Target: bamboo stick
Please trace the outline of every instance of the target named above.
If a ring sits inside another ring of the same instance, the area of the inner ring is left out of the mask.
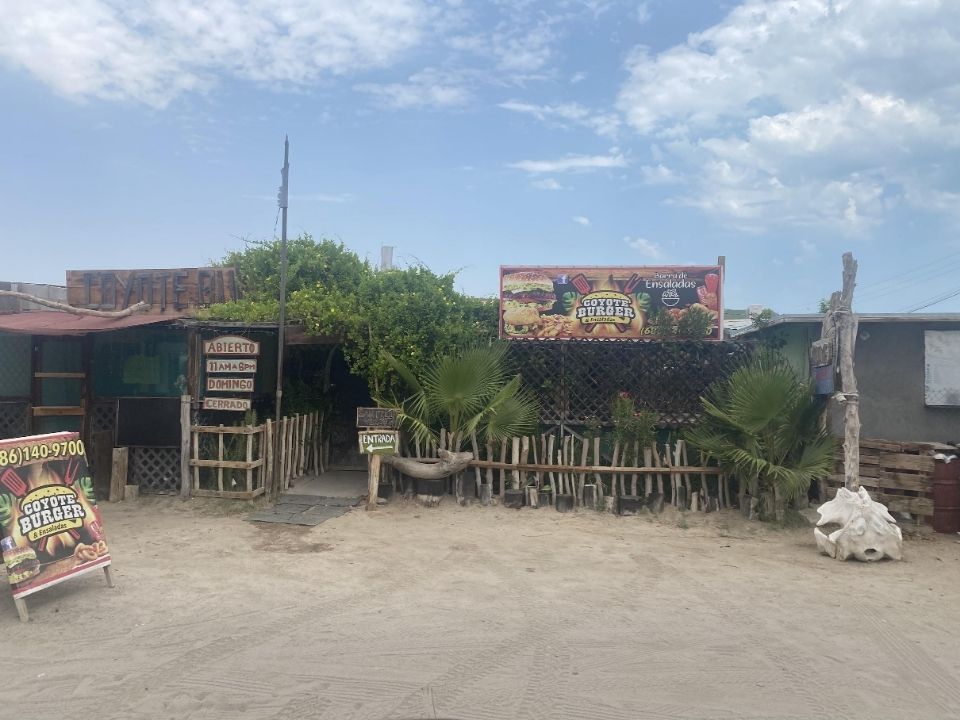
[[[549,466],[553,466],[553,453],[555,445],[555,436],[551,433],[550,433],[547,440],[547,461]],[[556,497],[558,493],[557,480],[555,473],[551,467],[548,474],[552,491],[553,500],[553,504],[556,505]]]
[[[511,439],[511,454],[512,464],[514,465],[513,474],[513,479],[514,489],[520,489],[520,476],[519,471],[517,468],[520,463],[520,449],[521,445],[520,438],[515,437]]]
[[[199,460],[201,459],[199,449],[199,431],[192,431],[193,453],[193,459]],[[199,490],[200,488],[200,470],[199,466],[194,466],[193,471],[194,489]]]
[[[644,484],[645,496],[651,495],[653,491],[653,477],[648,473],[644,473]],[[652,454],[651,449],[648,447],[643,449],[644,463],[645,466],[650,466],[652,463]]]
[[[523,436],[521,439],[521,458],[523,464],[529,464],[530,440],[529,436]],[[521,474],[520,483],[521,488],[525,487],[527,478]],[[519,469],[517,472],[520,473]]]
[[[246,435],[246,462],[251,463],[253,459],[253,435]],[[253,489],[253,470],[249,466],[246,471],[246,489],[248,493],[252,493]]]
[[[478,443],[476,432],[471,432],[471,446],[474,458],[478,460],[480,459]],[[482,481],[481,469],[477,465],[475,468],[475,480],[477,497],[480,497]]]
[[[501,499],[505,498],[506,471],[507,467],[505,464],[507,453],[507,439],[503,439],[500,444],[500,462],[504,464],[499,474],[499,483],[500,481],[499,494]]]
[[[261,483],[268,497],[272,497],[273,489],[274,485],[272,480],[274,472],[273,461],[273,447],[272,437],[273,427],[268,417],[264,425],[264,434],[261,443],[262,452],[265,458],[265,466],[261,467]]]
[[[620,458],[620,444],[619,440],[615,440],[613,450],[612,458],[611,460],[612,466],[617,466]],[[615,498],[618,497],[618,489],[617,485],[618,481],[618,474],[614,473],[612,477],[611,486],[611,496]]]
[[[288,417],[283,417],[278,424],[278,448],[280,455],[279,475],[277,479],[278,483],[278,492],[282,493],[286,488],[287,442],[287,432]]]
[[[317,414],[317,425],[314,440],[314,449],[315,461],[314,468],[316,473],[319,474],[324,472],[324,468],[322,462],[322,456],[321,452],[323,423],[324,419],[323,413],[318,411]]]
[[[304,476],[305,464],[306,442],[306,436],[308,428],[308,415],[301,415],[300,418],[299,449],[299,458],[297,467],[298,473],[298,478]]]
[[[651,449],[654,468],[657,468],[656,475],[657,491],[661,498],[665,498],[662,473],[658,471],[661,466],[659,451],[656,441],[651,443]]]
[[[679,466],[684,464],[681,460],[681,455],[684,444],[683,439],[678,439],[675,444],[674,451],[674,459],[673,466]],[[688,499],[691,497],[692,489],[690,479],[688,474],[685,473],[681,476],[686,490],[686,495]]]
[[[634,472],[631,476],[631,496],[637,496],[638,484],[638,474]],[[634,440],[633,446],[634,464],[639,466],[639,442]]]
[[[224,459],[224,444],[223,433],[218,433],[218,460],[222,463]],[[217,478],[218,490],[222,492],[224,490],[223,481],[223,466],[217,468]]]
[[[488,462],[492,461],[494,450],[493,441],[488,437],[485,444],[486,452],[486,458]],[[486,469],[486,482],[490,486],[491,494],[493,488],[494,470],[492,466],[488,466]]]
[[[531,443],[533,459],[533,464],[538,464],[542,455],[537,452],[537,440],[536,436],[531,436]],[[535,485],[539,494],[542,484],[542,474],[540,471],[536,471],[534,475],[535,479]],[[541,438],[541,444],[542,442],[542,436]]]
[[[588,460],[589,444],[587,438],[582,438],[581,442],[580,465],[586,468]],[[582,506],[584,499],[584,486],[586,483],[586,472],[580,472],[578,480],[578,495]]]
[[[671,496],[673,505],[679,508],[679,476],[672,472],[674,465],[672,455],[672,448],[669,442],[664,444],[664,452],[665,450],[664,461],[665,467],[671,469],[669,476],[669,481],[671,485]]]
[[[600,456],[601,452],[601,441],[598,430],[597,436],[593,438],[593,449],[594,465],[601,465],[601,460]],[[598,490],[598,499],[602,504],[604,497],[604,489],[602,477],[600,473],[594,473],[594,477]]]

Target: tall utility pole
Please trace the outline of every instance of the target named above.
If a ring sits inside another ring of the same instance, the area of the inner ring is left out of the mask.
[[[280,273],[279,306],[276,399],[276,421],[280,420],[282,416],[282,394],[283,372],[286,294],[287,274],[287,223],[288,201],[289,151],[289,141],[285,135],[284,152],[284,163],[281,171],[282,181],[278,194],[278,204],[282,215]],[[279,452],[274,454],[279,457]]]

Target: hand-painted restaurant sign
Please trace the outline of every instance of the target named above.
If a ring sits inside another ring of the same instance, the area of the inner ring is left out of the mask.
[[[254,392],[254,379],[251,377],[222,377],[214,376],[207,378],[206,387],[207,391],[244,392]]]
[[[203,353],[207,355],[228,357],[206,357],[206,368],[208,375],[206,379],[206,392],[227,392],[254,393],[254,377],[222,377],[210,373],[256,373],[257,361],[249,356],[258,356],[260,352],[260,343],[241,336],[227,335],[203,340]],[[203,409],[223,411],[248,411],[252,405],[251,398],[245,397],[206,396],[203,401]]]
[[[204,355],[211,355],[246,356],[258,356],[260,353],[260,343],[243,337],[237,336],[223,336],[203,341]]]
[[[251,400],[248,398],[224,397],[216,396],[209,396],[204,398],[202,406],[204,410],[231,411],[239,411],[244,412],[251,409]]]
[[[0,440],[0,549],[14,597],[19,599],[68,579],[111,564],[111,560],[94,494],[92,478],[85,458],[84,445],[75,431]]]
[[[598,267],[500,266],[500,337],[510,339],[593,339],[602,340],[671,339],[720,339],[722,324],[722,266],[626,267]]]
[[[147,312],[177,316],[189,315],[191,310],[221,302],[227,302],[239,299],[235,269],[231,267],[185,268],[178,269],[66,271],[67,304],[78,307],[106,310],[120,310],[142,302],[148,305]]]
[[[206,363],[206,373],[255,373],[257,369],[257,359],[230,358],[207,358]]]

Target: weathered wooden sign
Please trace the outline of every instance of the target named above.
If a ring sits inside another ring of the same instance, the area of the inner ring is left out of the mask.
[[[233,358],[207,358],[206,363],[206,373],[255,373],[257,370],[257,359]]]
[[[128,270],[70,270],[66,272],[67,301],[72,306],[106,310],[120,310],[140,302],[149,304],[148,312],[178,316],[190,315],[190,310],[216,303],[239,299],[235,269],[231,267],[199,268]]]
[[[359,428],[376,428],[393,429],[397,427],[398,417],[398,411],[394,408],[376,408],[358,407],[356,425]]]
[[[396,454],[399,446],[399,434],[397,431],[383,430],[376,430],[374,431],[361,431],[358,433],[359,439],[360,454],[379,455]]]
[[[203,410],[236,411],[244,412],[251,409],[251,400],[247,398],[221,397],[206,397],[203,401]]]
[[[254,379],[251,377],[224,377],[215,376],[207,378],[206,387],[207,391],[222,392],[248,392],[252,393],[254,390]]]
[[[248,356],[258,356],[260,353],[260,343],[240,336],[230,335],[226,335],[203,341],[203,351],[205,355]]]

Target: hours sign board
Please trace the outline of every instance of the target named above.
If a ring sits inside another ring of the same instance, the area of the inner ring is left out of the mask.
[[[397,427],[398,413],[395,408],[378,408],[358,407],[356,425],[359,428],[374,428],[393,429]]]
[[[9,581],[17,600],[70,578],[110,565],[111,559],[103,532],[99,510],[94,496],[93,483],[85,458],[84,445],[77,433],[64,432],[10,439],[0,441],[0,546]]]
[[[260,343],[243,337],[227,335],[218,337],[208,340],[204,340],[203,345],[205,355],[247,356],[258,356],[260,353]]]
[[[224,397],[206,397],[203,401],[203,410],[231,411],[237,411],[244,412],[251,409],[251,400],[248,398]]]
[[[248,392],[252,393],[254,389],[254,381],[252,377],[223,377],[213,376],[207,378],[206,387],[208,391],[243,392]]]
[[[206,373],[256,373],[257,367],[257,359],[235,358],[207,358],[206,363]]]
[[[203,340],[203,351],[207,357],[205,366],[208,374],[205,385],[207,392],[228,392],[252,394],[254,390],[254,377],[219,377],[216,373],[255,373],[257,368],[256,356],[260,355],[260,343],[241,336],[226,335]],[[203,399],[203,409],[208,410],[244,412],[251,409],[252,403],[250,397],[236,397],[208,396]]]
[[[399,433],[396,431],[373,430],[375,431],[359,431],[359,447],[362,454],[382,455],[393,454],[397,453],[399,444]]]

